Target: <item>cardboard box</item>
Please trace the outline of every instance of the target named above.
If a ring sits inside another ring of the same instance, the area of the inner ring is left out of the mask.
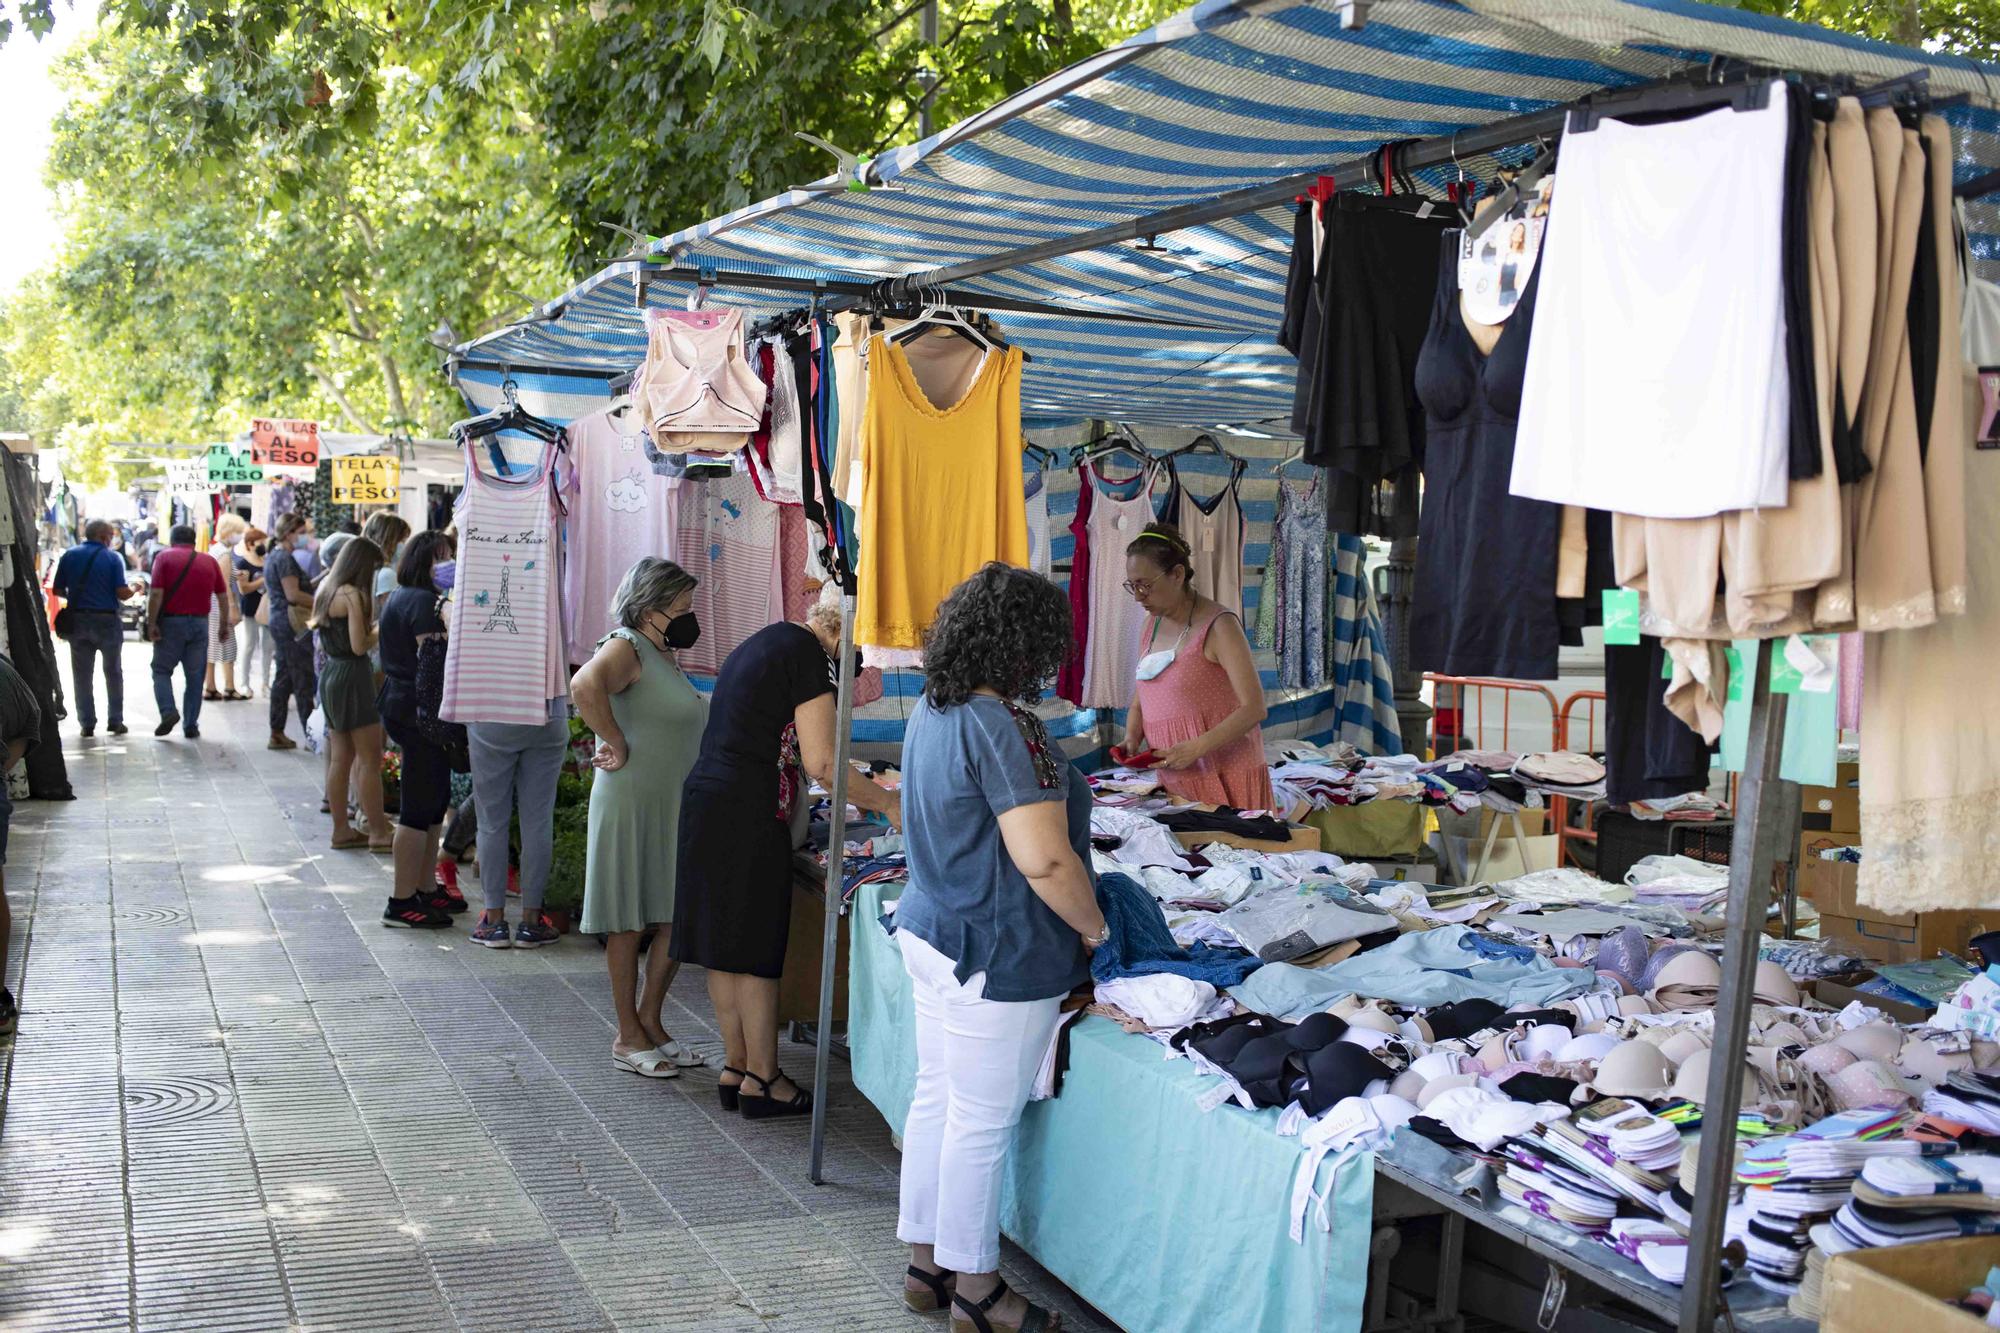
[[[1176,832],[1174,837],[1186,848],[1193,849],[1207,845],[1218,844],[1270,853],[1317,852],[1321,850],[1321,837],[1317,829],[1288,824],[1289,835],[1286,841],[1252,839],[1241,835],[1218,831]]]
[[[1858,987],[1875,976],[1874,972],[1865,972],[1846,979],[1850,984],[1824,979],[1817,979],[1806,984],[1805,990],[1822,1004],[1833,1009],[1844,1009],[1848,1004],[1858,1002],[1880,1010],[1900,1023],[1925,1024],[1935,1015],[1935,1010],[1893,1000],[1860,991]]]
[[[1984,1333],[1988,1326],[1982,1319],[1944,1303],[1983,1285],[1991,1268],[2000,1262],[2000,1237],[1971,1237],[1846,1253],[1832,1258],[1826,1270],[1821,1333],[1877,1333],[1892,1328],[1899,1333]]]
[[[1836,783],[1831,787],[1805,786],[1801,788],[1802,800],[1802,828],[1807,832],[1853,834],[1851,841],[1858,842],[1860,830],[1858,780],[1858,764],[1842,763],[1837,765]]]
[[[1837,942],[1876,962],[1909,962],[1929,960],[1945,949],[1962,957],[1970,955],[1969,939],[1990,929],[2000,928],[2000,909],[1893,914],[1858,902],[1858,864],[1850,862],[1829,861],[1815,857],[1799,867],[1799,896],[1813,904],[1820,917],[1820,938]]]

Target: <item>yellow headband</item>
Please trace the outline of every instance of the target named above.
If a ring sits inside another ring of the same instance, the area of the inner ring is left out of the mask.
[[[1191,547],[1186,540],[1173,533],[1148,525],[1140,534],[1141,538],[1151,538],[1164,542],[1184,555],[1191,555]]]

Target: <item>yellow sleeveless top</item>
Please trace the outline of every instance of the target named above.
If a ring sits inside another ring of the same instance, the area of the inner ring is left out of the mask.
[[[1021,352],[1016,348],[990,351],[967,392],[957,403],[941,409],[926,397],[901,347],[883,336],[869,350],[862,441],[863,501],[859,517],[857,643],[874,647],[918,649],[941,601],[955,586],[992,560],[1026,567],[1029,560],[1022,467],[1023,441],[1020,423]]]

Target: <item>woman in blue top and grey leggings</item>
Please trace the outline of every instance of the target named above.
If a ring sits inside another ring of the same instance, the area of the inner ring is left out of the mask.
[[[1034,1332],[1056,1327],[1051,1316],[1010,1291],[998,1275],[1000,1178],[1009,1141],[1056,1028],[1062,999],[1088,976],[1088,952],[1109,938],[1089,871],[1091,793],[1030,710],[1072,651],[1070,610],[1063,592],[1035,573],[995,563],[984,568],[946,598],[926,639],[925,694],[909,721],[905,745],[904,821],[910,881],[893,919],[915,997],[916,1090],[904,1129],[898,1236],[913,1247],[904,1296],[911,1308],[927,1312],[951,1303],[954,1333]]]

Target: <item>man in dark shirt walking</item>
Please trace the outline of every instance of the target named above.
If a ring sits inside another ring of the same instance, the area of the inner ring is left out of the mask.
[[[123,718],[122,648],[125,637],[118,604],[133,597],[135,590],[127,584],[125,558],[108,547],[115,530],[110,522],[98,518],[84,525],[84,541],[68,550],[59,560],[52,584],[54,593],[66,599],[70,626],[68,634],[81,735],[93,736],[97,720],[93,683],[94,659],[102,655],[108,708],[108,731],[115,736],[127,733]]]
[[[198,737],[204,673],[209,655],[207,625],[211,602],[221,608],[220,635],[228,632],[227,584],[215,559],[195,549],[195,530],[189,525],[176,525],[170,532],[170,547],[155,556],[146,622],[147,636],[154,644],[152,671],[160,720],[154,735],[165,737],[184,719],[184,733],[190,740]],[[184,671],[183,712],[173,708],[172,673],[177,665]]]

